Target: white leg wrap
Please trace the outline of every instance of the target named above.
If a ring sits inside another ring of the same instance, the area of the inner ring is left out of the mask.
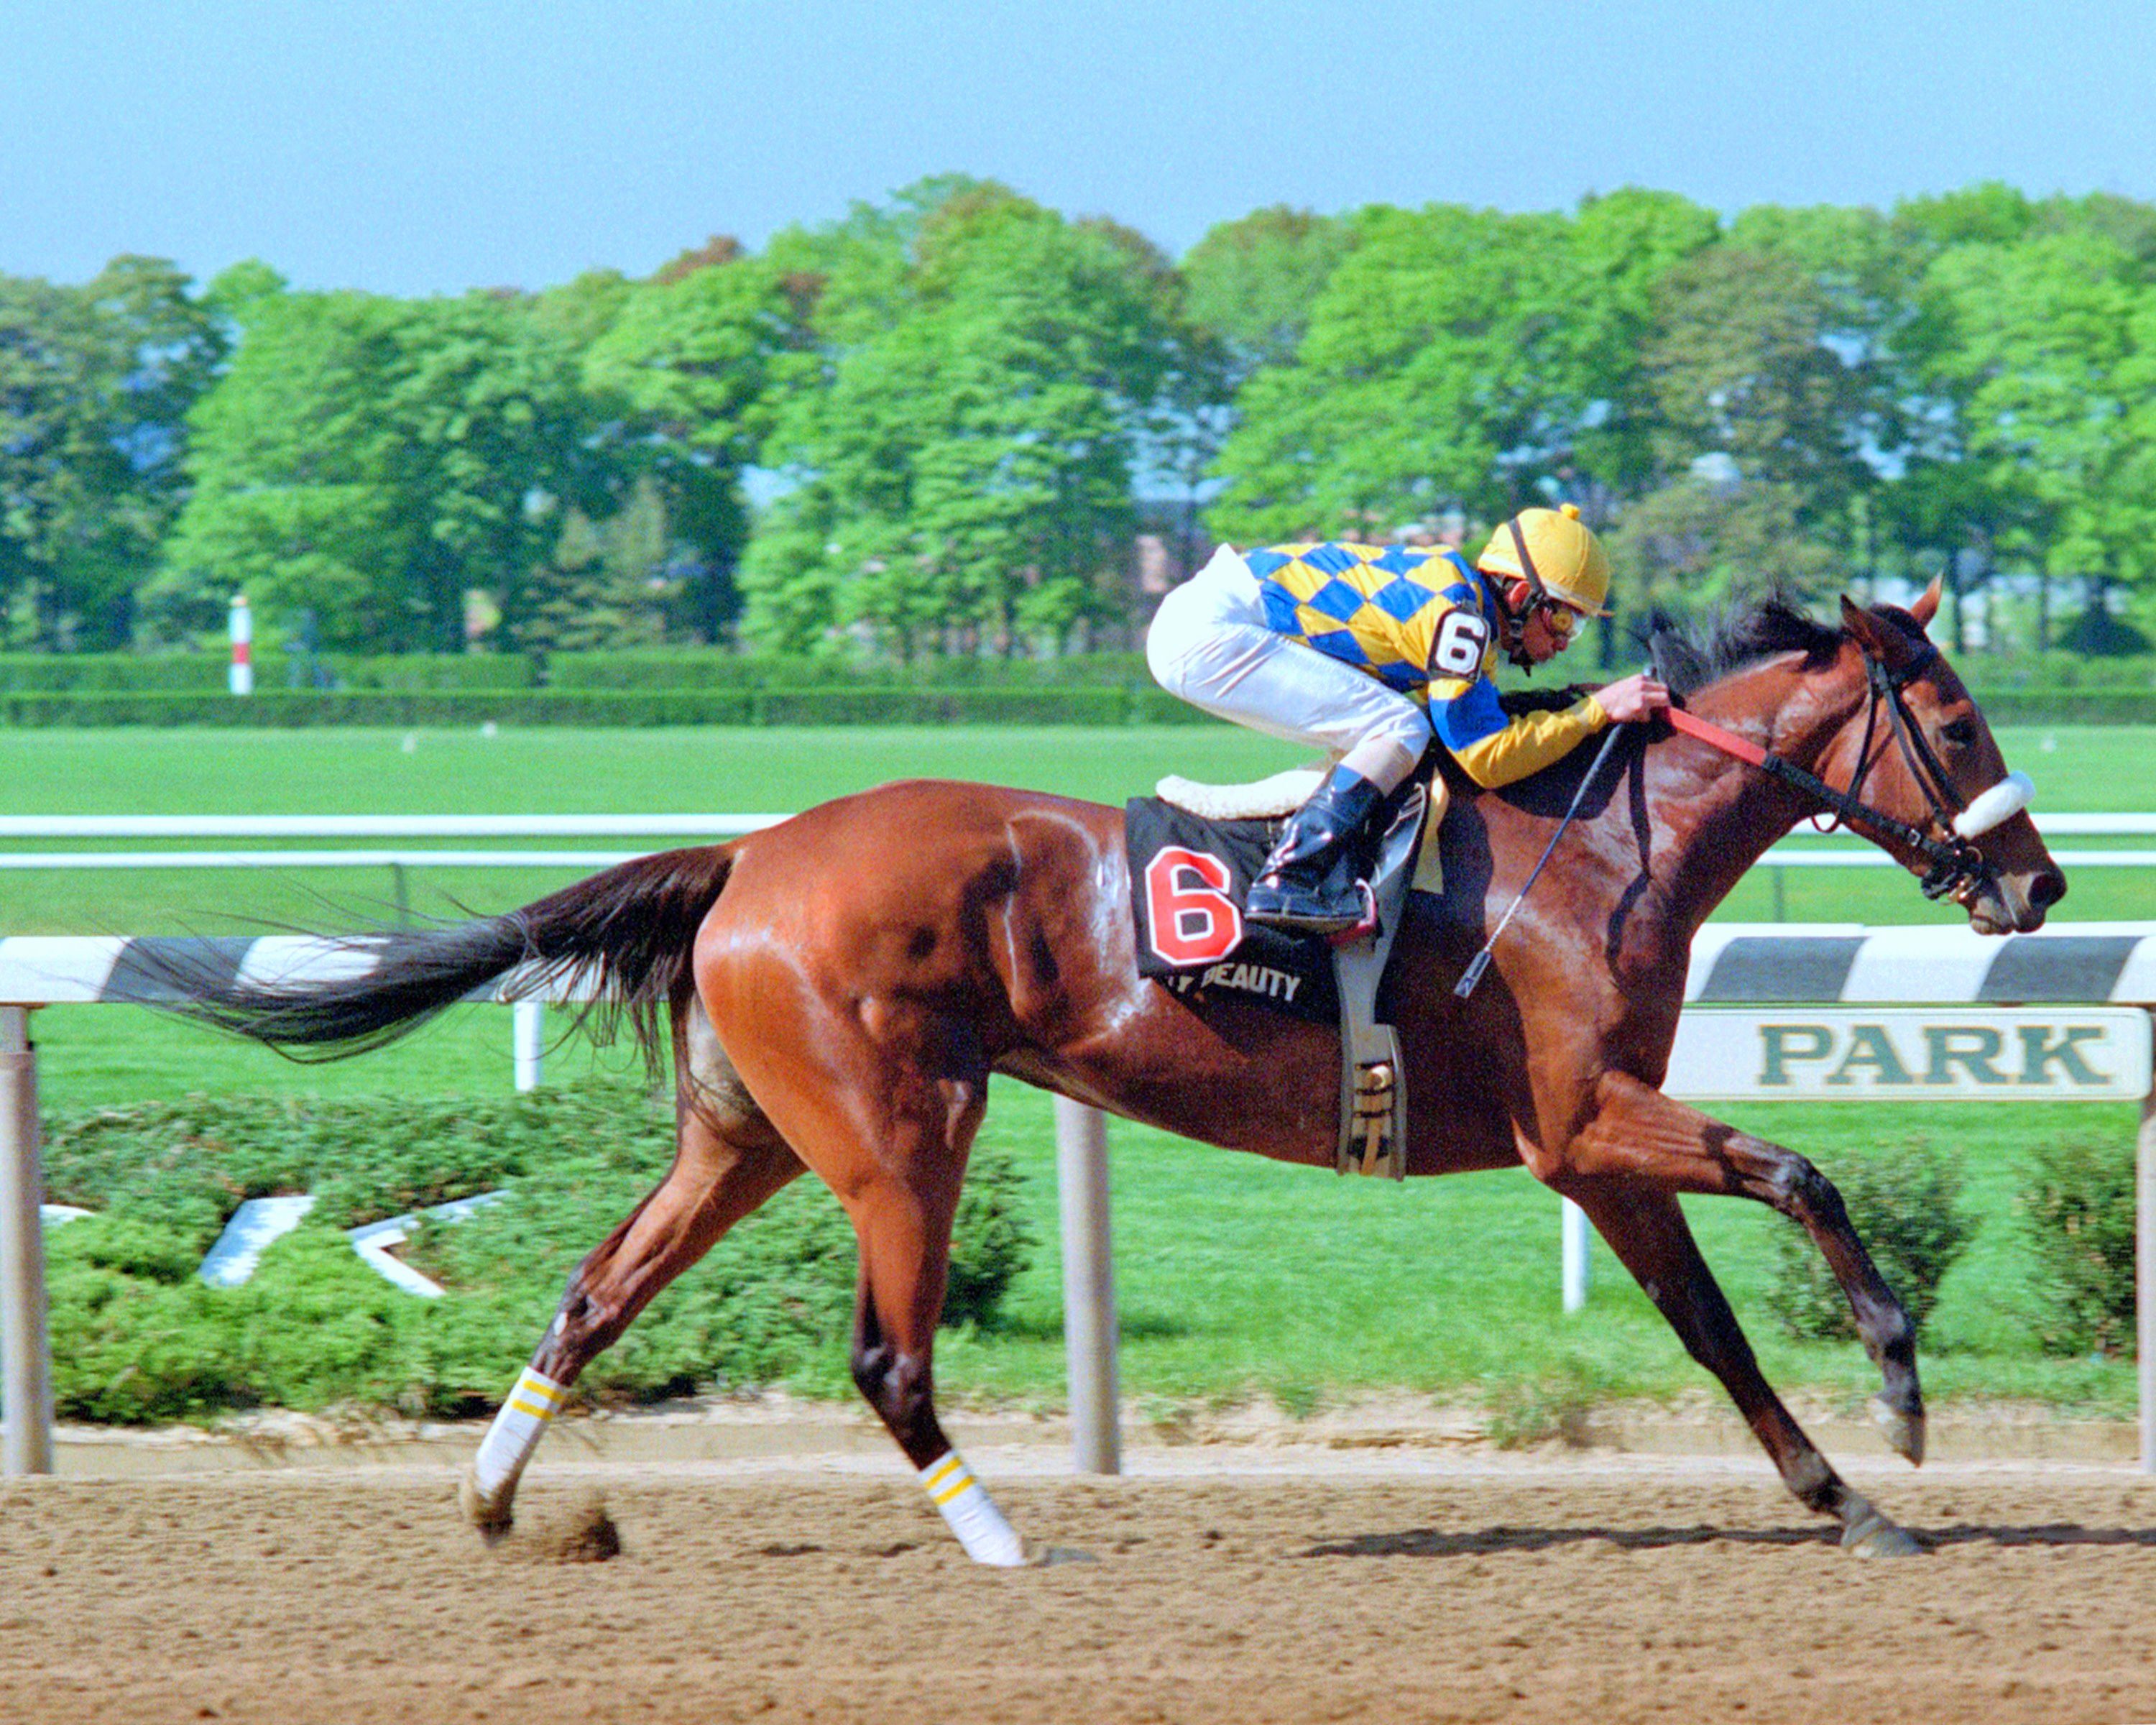
[[[969,1556],[978,1563],[998,1567],[1019,1567],[1026,1562],[1022,1542],[954,1449],[919,1472],[921,1484]]]
[[[518,1476],[567,1393],[566,1389],[527,1366],[501,1408],[480,1447],[473,1464],[473,1478],[481,1491],[490,1496]]]

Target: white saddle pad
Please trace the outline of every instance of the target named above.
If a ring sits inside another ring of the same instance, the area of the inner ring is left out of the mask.
[[[1327,767],[1290,768],[1255,783],[1236,785],[1211,785],[1172,774],[1161,778],[1156,787],[1156,794],[1164,802],[1208,819],[1224,820],[1269,818],[1291,814],[1309,799],[1330,769]]]

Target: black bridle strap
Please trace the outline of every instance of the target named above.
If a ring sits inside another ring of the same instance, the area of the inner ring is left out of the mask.
[[[1952,831],[1953,820],[1966,807],[1934,752],[1907,710],[1902,690],[1937,659],[1937,649],[1930,649],[1897,671],[1890,671],[1881,661],[1866,654],[1866,661],[1873,696],[1873,709],[1884,703],[1911,775],[1924,792],[1940,824]]]
[[[1985,879],[1989,871],[1980,849],[1954,831],[1954,819],[1966,807],[1906,706],[1902,690],[1937,660],[1937,649],[1925,642],[1923,649],[1897,670],[1890,668],[1867,649],[1862,650],[1871,694],[1864,737],[1849,790],[1839,790],[1809,771],[1718,726],[1672,706],[1666,714],[1673,727],[1767,772],[1835,813],[1839,820],[1915,850],[1932,865],[1920,884],[1927,897],[1961,896]],[[1934,822],[1950,836],[1943,840],[1862,802],[1857,793],[1871,765],[1869,757],[1879,706],[1885,705],[1906,762],[1929,807]]]
[[[1884,836],[1914,848],[1935,865],[1944,865],[1955,859],[1953,850],[1919,829],[1863,803],[1855,796],[1830,785],[1813,773],[1741,737],[1681,708],[1671,706],[1664,714],[1673,728],[1768,773],[1835,812],[1844,823],[1861,824]]]

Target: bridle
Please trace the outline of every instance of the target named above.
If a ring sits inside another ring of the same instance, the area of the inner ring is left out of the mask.
[[[1927,899],[1948,898],[1963,905],[1996,879],[1975,839],[2027,806],[2032,786],[2024,774],[2014,773],[1969,803],[1962,799],[1907,706],[1904,689],[1938,660],[1938,649],[1929,642],[1900,667],[1889,666],[1868,643],[1858,640],[1870,689],[1866,724],[1851,783],[1840,790],[1792,762],[1672,705],[1666,715],[1673,727],[1770,773],[1831,811],[1835,818],[1825,830],[1845,824],[1919,853],[1930,865],[1919,881]],[[1909,772],[1928,804],[1929,830],[1912,825],[1861,800],[1861,790],[1874,762],[1872,742],[1883,709]]]

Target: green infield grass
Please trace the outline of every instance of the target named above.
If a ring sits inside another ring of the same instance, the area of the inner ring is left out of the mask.
[[[1296,749],[1223,724],[1129,728],[829,728],[437,731],[17,731],[0,737],[0,814],[258,814],[785,812],[904,776],[974,778],[1111,803],[1147,792],[1164,772],[1225,780],[1258,777],[1308,758]],[[395,916],[400,902],[424,915],[506,909],[553,890],[586,870],[409,869],[398,876],[379,866],[353,870],[0,871],[0,933],[239,932],[255,927],[341,926]],[[2128,812],[2156,809],[2156,728],[2056,726],[2002,732],[2008,757],[2038,780],[2038,811]],[[1755,870],[1717,913],[1732,921],[1953,922],[1959,912],[1923,901],[1910,881],[1890,869]],[[2073,875],[2063,918],[2135,921],[2156,914],[2156,890],[2145,870],[2086,869]],[[175,841],[168,849],[277,849],[272,841]],[[2148,840],[2066,840],[2072,849],[2148,848]],[[579,842],[585,850],[649,848],[627,839]],[[11,841],[0,847],[18,851],[60,848],[61,841]],[[95,849],[139,851],[159,848],[145,841],[113,841]],[[531,848],[539,841],[511,839],[460,848]],[[309,848],[359,848],[362,841],[316,841]]]

